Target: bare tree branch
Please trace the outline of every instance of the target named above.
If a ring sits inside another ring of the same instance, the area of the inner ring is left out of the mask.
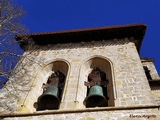
[[[20,48],[17,42],[15,39],[16,36],[21,36],[21,34],[23,34],[27,32],[26,28],[21,23],[21,21],[25,13],[21,6],[17,5],[12,1],[14,0],[1,0],[0,3],[0,87],[4,87],[0,91],[1,92],[0,97],[0,109],[1,109],[0,113],[4,111],[7,112],[11,112],[15,111],[16,107],[15,103],[16,99],[26,95],[30,90],[31,88],[30,83],[33,78],[34,78],[30,71],[31,70],[26,67],[34,67],[34,69],[38,69],[40,67],[42,60],[36,61],[34,56],[33,58],[34,50],[34,42],[30,38],[26,37],[23,36],[19,42],[20,45],[21,41],[24,45],[26,52],[28,49],[28,52],[24,53],[26,54],[22,56],[23,52]],[[26,77],[27,75],[27,78],[23,78]]]

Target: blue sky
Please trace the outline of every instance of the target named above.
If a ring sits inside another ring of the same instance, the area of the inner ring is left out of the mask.
[[[49,0],[43,1],[45,0],[13,0],[17,3],[22,6],[27,13],[23,20],[23,24],[27,26],[31,33],[38,32],[44,32],[55,31],[66,30],[86,28],[98,27],[107,26],[111,26],[129,24],[139,23],[143,23],[147,25],[147,29],[141,49],[140,55],[143,57],[155,58],[155,65],[160,76],[160,18],[160,0]]]

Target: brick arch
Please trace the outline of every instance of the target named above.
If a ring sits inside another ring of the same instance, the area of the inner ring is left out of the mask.
[[[81,64],[80,68],[79,79],[78,83],[77,96],[76,101],[79,101],[81,105],[85,98],[86,98],[87,88],[84,84],[85,83],[83,82],[88,80],[88,76],[89,74],[93,69],[93,68],[97,67],[101,69],[106,75],[108,80],[109,80],[109,84],[106,86],[108,86],[107,89],[109,97],[110,98],[108,102],[108,106],[114,106],[114,86],[113,88],[114,82],[113,69],[113,65],[111,61],[108,59],[102,56],[95,56],[91,57],[87,60]]]

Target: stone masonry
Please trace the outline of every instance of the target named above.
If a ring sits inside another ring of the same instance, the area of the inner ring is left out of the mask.
[[[148,66],[151,70],[151,74],[154,79],[160,79],[157,73],[153,63],[143,61],[140,57],[137,51],[137,47],[135,43],[136,39],[133,37],[127,37],[120,39],[116,38],[108,40],[90,41],[86,42],[68,43],[63,43],[44,45],[42,46],[38,45],[32,52],[26,51],[23,56],[24,56],[17,65],[15,71],[20,71],[15,74],[11,76],[11,81],[7,83],[5,87],[1,91],[0,97],[3,102],[8,101],[6,107],[3,103],[0,107],[0,118],[6,120],[105,120],[109,119],[114,120],[120,120],[137,119],[135,118],[144,119],[156,119],[160,118],[159,107],[160,102],[157,101],[160,100],[159,90],[154,91],[150,86],[145,74],[143,67],[144,65]],[[84,85],[84,81],[87,81],[87,76],[91,69],[98,66],[104,71],[108,70],[107,76],[108,74],[109,84],[108,83],[109,98],[110,98],[108,107],[104,107],[86,108],[83,103],[86,96],[87,89]],[[35,103],[37,102],[38,98],[43,92],[42,85],[47,82],[48,79],[54,69],[60,69],[64,73],[66,77],[65,84],[61,101],[60,106],[58,110],[54,110],[36,111]],[[16,96],[13,100],[12,97],[7,97],[8,93],[8,89],[11,94]],[[16,86],[17,91],[13,91]]]

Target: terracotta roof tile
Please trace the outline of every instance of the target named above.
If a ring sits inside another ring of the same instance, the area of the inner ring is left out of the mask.
[[[35,33],[25,34],[20,35],[22,36],[28,36],[43,35],[52,34],[69,33],[79,32],[88,31],[100,30],[107,29],[124,28],[130,27],[143,26],[147,26],[144,24],[126,24],[128,25],[123,25],[111,26],[107,26],[92,28],[85,28],[81,29],[69,30],[53,31],[54,32],[41,32]]]
[[[20,46],[23,48],[23,46],[28,46],[22,41],[21,41],[23,37],[29,37],[33,39],[37,45],[41,45],[54,44],[61,43],[61,44],[65,43],[69,43],[84,42],[104,40],[110,40],[115,38],[120,39],[133,37],[139,42],[135,42],[138,52],[140,49],[144,35],[145,35],[146,25],[144,24],[128,24],[128,25],[110,26],[106,27],[108,26],[93,28],[89,28],[72,30],[68,30],[49,32],[34,33],[28,34],[23,34],[15,37],[16,40],[19,41]]]

